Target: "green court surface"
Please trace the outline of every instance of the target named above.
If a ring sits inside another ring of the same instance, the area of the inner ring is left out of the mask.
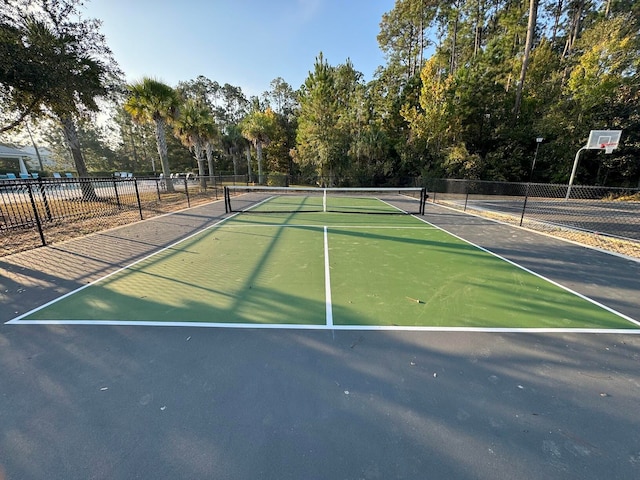
[[[638,325],[625,317],[426,223],[417,217],[405,215],[318,213],[239,214],[187,239],[12,321],[16,323],[101,323],[196,324],[282,328],[351,328],[606,329],[637,329]]]

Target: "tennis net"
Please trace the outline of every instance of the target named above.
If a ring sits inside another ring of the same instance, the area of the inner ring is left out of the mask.
[[[297,187],[239,186],[227,186],[224,191],[225,205],[226,212],[277,213],[312,212],[356,213],[375,214],[404,214],[423,215],[427,197],[426,188],[329,188]]]

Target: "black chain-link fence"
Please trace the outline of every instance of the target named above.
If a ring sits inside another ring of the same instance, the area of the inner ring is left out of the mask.
[[[0,256],[146,218],[171,211],[222,198],[224,185],[247,185],[258,178],[228,175],[202,178],[77,178],[18,180],[0,180]],[[590,186],[572,186],[551,184],[496,182],[468,180],[408,178],[392,182],[397,186],[425,186],[432,202],[553,234],[633,256],[640,256],[640,190]],[[274,176],[265,175],[262,183],[283,186],[309,184],[309,179],[303,180],[279,174]],[[319,178],[310,185],[337,183],[335,179]],[[354,179],[352,186],[373,186],[358,184]],[[386,183],[374,186],[393,186]]]
[[[632,189],[592,186],[573,186],[553,184],[496,182],[467,180],[433,179],[425,182],[432,202],[490,217],[503,221],[550,233],[603,248],[634,256],[640,254],[640,189]]]

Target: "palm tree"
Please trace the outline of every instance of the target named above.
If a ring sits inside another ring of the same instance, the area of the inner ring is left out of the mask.
[[[136,123],[154,123],[158,152],[161,162],[163,175],[167,180],[170,176],[170,171],[168,159],[166,137],[166,125],[172,122],[179,104],[179,97],[173,88],[156,79],[145,77],[141,81],[129,85],[129,97],[124,106],[125,111],[129,113]],[[174,190],[172,182],[166,181],[167,191],[173,192]]]
[[[214,159],[213,155],[215,142],[219,141],[219,132],[216,125],[214,124],[214,128],[212,131],[213,136],[207,139],[205,145],[205,150],[210,180],[213,181],[214,173],[215,173],[214,166]]]
[[[262,161],[263,157],[263,145],[269,142],[275,127],[275,114],[271,109],[267,108],[266,112],[256,111],[253,112],[243,119],[240,126],[243,136],[252,143],[256,149],[258,164],[258,183],[263,183]]]
[[[208,107],[198,101],[191,99],[187,99],[179,110],[174,122],[174,132],[177,138],[192,151],[197,161],[200,181],[200,186],[206,189],[205,158],[205,152],[209,163],[209,174],[212,175],[212,162],[211,158],[212,150],[212,142],[217,136],[217,128],[212,115]]]
[[[238,176],[238,166],[242,152],[247,141],[242,135],[240,127],[235,124],[231,124],[226,127],[221,141],[223,145],[223,148],[227,156],[231,158],[233,166],[233,174]]]

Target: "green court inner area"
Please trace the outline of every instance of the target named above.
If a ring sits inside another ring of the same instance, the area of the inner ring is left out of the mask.
[[[304,326],[314,328],[363,327],[425,327],[634,329],[639,327],[627,318],[506,261],[410,215],[379,215],[323,212],[307,213],[238,214],[98,281],[20,317],[16,321],[121,323],[134,322],[191,322],[226,325]]]
[[[384,201],[380,201],[372,202],[370,198],[352,195],[347,197],[330,196],[324,197],[320,195],[314,196],[307,195],[303,196],[299,195],[276,195],[265,199],[254,206],[250,211],[254,213],[297,213],[301,212],[346,213],[384,213],[393,214],[402,212],[392,205]]]

